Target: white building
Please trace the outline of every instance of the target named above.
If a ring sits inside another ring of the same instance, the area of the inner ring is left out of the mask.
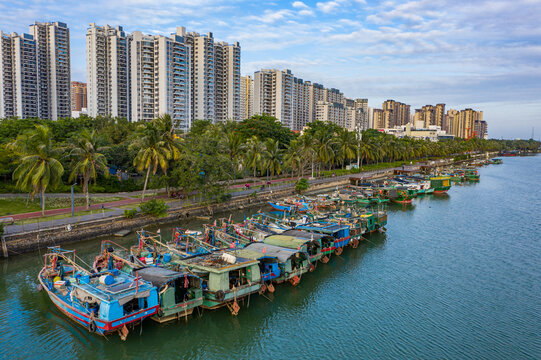
[[[36,44],[32,35],[26,34],[19,35],[15,33],[7,34],[0,32],[0,118],[8,118],[15,117],[24,118],[39,117],[37,81],[36,52]]]
[[[254,73],[254,114],[267,114],[276,117],[283,125],[292,129],[294,122],[294,78],[290,70],[263,69]]]
[[[36,45],[38,104],[39,117],[43,119],[57,120],[58,118],[71,117],[71,77],[70,54],[70,35],[68,27],[65,23],[57,22],[47,22],[45,23],[37,22],[30,26],[30,34],[33,35]]]
[[[215,52],[215,122],[223,122],[229,120],[233,120],[237,121],[241,120],[240,95],[240,83],[241,79],[240,74],[240,44],[237,42],[231,45],[225,42],[219,42],[214,44]]]
[[[101,27],[91,23],[86,35],[87,57],[87,92],[88,114],[93,117],[104,116],[131,118],[129,72],[129,38],[120,26],[114,28],[107,25]]]

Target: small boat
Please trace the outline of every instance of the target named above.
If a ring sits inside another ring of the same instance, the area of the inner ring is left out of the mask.
[[[126,236],[131,233],[131,231],[126,229],[125,230],[121,230],[115,233],[114,234],[115,237],[122,237]]]
[[[124,340],[128,332],[127,326],[131,326],[139,323],[145,318],[156,314],[159,306],[156,288],[146,281],[137,276],[132,276],[115,269],[93,273],[76,264],[74,250],[64,250],[58,247],[53,247],[45,256],[45,264],[38,276],[40,284],[56,307],[68,317],[89,331],[101,335],[106,335],[118,331]]]
[[[434,189],[434,193],[436,194],[441,193],[445,193],[451,188],[450,177],[448,176],[440,176],[436,177],[431,177],[430,180],[430,187]]]
[[[267,236],[263,242],[263,243],[296,250],[307,253],[311,263],[315,263],[319,260],[323,258],[324,255],[322,251],[322,247],[325,246],[327,252],[333,241],[331,237],[320,234],[315,234],[298,230],[288,230],[281,234]]]
[[[296,229],[305,231],[309,232],[313,232],[330,236],[334,239],[332,248],[333,247],[336,255],[340,255],[343,251],[343,248],[346,247],[351,239],[349,226],[331,222],[318,221],[304,225],[297,226]]]

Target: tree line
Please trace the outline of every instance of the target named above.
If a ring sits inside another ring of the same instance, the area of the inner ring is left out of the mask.
[[[0,184],[5,191],[17,190],[29,193],[31,198],[39,194],[44,200],[46,191],[64,191],[77,181],[79,189],[85,194],[88,208],[90,192],[142,190],[142,201],[148,187],[174,189],[181,189],[185,196],[196,191],[207,199],[225,200],[228,196],[227,185],[235,179],[252,176],[273,176],[285,173],[301,177],[309,174],[313,177],[322,171],[343,168],[352,162],[360,169],[366,164],[376,164],[384,162],[409,161],[435,157],[457,156],[472,151],[537,150],[540,144],[533,140],[513,140],[451,139],[434,142],[409,138],[399,138],[370,129],[358,134],[339,127],[335,124],[316,121],[309,124],[302,134],[292,132],[273,117],[266,115],[257,115],[240,122],[229,122],[214,124],[209,121],[196,120],[188,133],[177,132],[170,116],[165,115],[148,122],[130,123],[127,119],[83,116],[76,119],[69,118],[52,121],[36,119],[5,119],[0,122]],[[140,180],[118,180],[116,171],[140,176]],[[42,201],[42,212],[46,202]]]

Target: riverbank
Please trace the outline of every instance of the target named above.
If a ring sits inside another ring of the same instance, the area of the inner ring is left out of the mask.
[[[246,190],[235,193],[231,200],[223,203],[203,204],[188,204],[182,201],[169,201],[169,209],[166,216],[159,218],[138,214],[134,219],[127,219],[123,214],[122,210],[111,211],[107,213],[98,213],[96,217],[86,216],[62,219],[46,223],[30,224],[22,227],[15,225],[7,226],[1,240],[2,255],[6,257],[45,248],[52,245],[82,241],[94,237],[112,235],[121,230],[135,230],[151,224],[160,224],[188,219],[199,216],[212,216],[217,213],[227,216],[227,212],[243,209],[247,207],[264,205],[268,202],[282,198],[294,193],[294,183],[287,183],[282,186],[271,190],[261,189]],[[447,159],[412,165],[362,172],[353,176],[368,180],[386,177],[392,175],[397,170],[419,171],[423,168],[430,169],[435,169],[466,161],[466,160],[455,161],[451,159]],[[310,180],[310,192],[336,188],[347,184],[352,174],[326,178]],[[486,157],[486,154],[480,154],[475,157]]]

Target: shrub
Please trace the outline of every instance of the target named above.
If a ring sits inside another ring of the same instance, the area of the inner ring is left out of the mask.
[[[127,209],[125,210],[124,211],[124,216],[129,219],[131,219],[135,217],[137,215],[138,211],[137,209]]]
[[[307,180],[304,178],[302,178],[298,180],[295,186],[295,188],[296,192],[300,194],[305,191],[309,188],[309,184]]]
[[[232,197],[231,193],[221,193],[217,196],[216,201],[219,203],[225,202],[230,200]]]
[[[0,223],[0,238],[4,233],[4,224],[2,223]]]
[[[153,216],[158,217],[163,217],[167,215],[168,206],[164,203],[166,201],[153,199],[149,201],[140,205],[141,210],[144,214]]]

